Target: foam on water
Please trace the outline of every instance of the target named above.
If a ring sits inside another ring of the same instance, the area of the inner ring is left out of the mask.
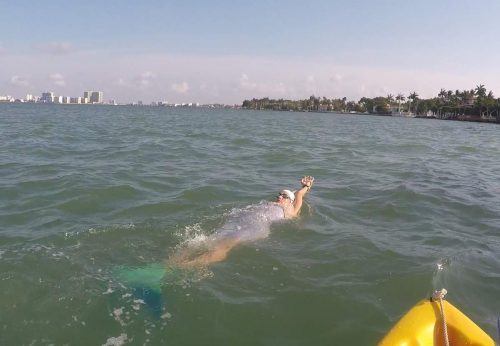
[[[210,233],[202,229],[201,223],[194,223],[196,224],[186,226],[181,232],[176,232],[176,236],[179,237],[180,241],[179,246],[198,246],[205,243],[210,237]]]
[[[123,333],[116,337],[111,337],[102,345],[105,346],[120,346],[124,345],[128,338],[127,334],[125,333]]]

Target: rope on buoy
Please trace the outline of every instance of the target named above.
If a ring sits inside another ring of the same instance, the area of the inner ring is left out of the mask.
[[[433,293],[432,298],[433,301],[438,301],[440,304],[441,313],[444,337],[445,345],[449,346],[449,340],[446,321],[444,308],[443,301],[447,293],[447,290],[443,288],[444,289],[438,290],[437,290]]]

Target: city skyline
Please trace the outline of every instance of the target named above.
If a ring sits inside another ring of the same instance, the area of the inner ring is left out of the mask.
[[[170,106],[174,107],[183,106],[192,107],[229,108],[240,107],[240,105],[230,105],[218,103],[201,104],[197,102],[172,103],[166,100],[157,100],[149,102],[145,102],[141,100],[136,100],[131,102],[121,103],[117,103],[114,99],[106,100],[104,98],[104,92],[100,91],[83,91],[83,96],[67,96],[57,95],[51,91],[46,91],[41,93],[41,96],[37,96],[32,94],[26,94],[25,97],[13,97],[10,95],[0,95],[0,103],[34,103],[59,104],[100,105],[113,105],[162,106]]]
[[[443,0],[438,2],[424,0],[417,3],[400,3],[388,0],[373,1],[313,1],[306,4],[298,1],[256,1],[250,8],[241,3],[220,0],[208,3],[197,1],[182,3],[153,1],[140,4],[131,1],[89,2],[67,6],[61,1],[46,3],[27,1],[22,4],[11,2],[4,4],[0,16],[0,29],[4,34],[0,39],[0,94],[19,98],[45,90],[51,90],[60,95],[74,95],[90,88],[105,91],[106,97],[120,102],[168,100],[174,103],[192,102],[236,104],[253,97],[301,99],[311,95],[355,99],[416,91],[422,98],[434,95],[441,89],[464,89],[477,84],[486,84],[496,95],[500,96],[499,66],[500,50],[495,43],[500,31],[496,17],[500,3],[494,0],[462,1]]]
[[[91,91],[87,90],[82,92],[83,96],[71,96],[57,95],[51,91],[45,91],[41,93],[41,96],[36,96],[28,92],[25,97],[13,97],[10,95],[0,95],[0,102],[25,102],[44,103],[67,104],[104,104],[104,93],[101,91]]]

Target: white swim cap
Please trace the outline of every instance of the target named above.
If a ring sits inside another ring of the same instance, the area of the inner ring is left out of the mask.
[[[295,196],[293,192],[289,190],[285,190],[287,189],[280,191],[280,194],[286,195],[292,202],[295,200]]]

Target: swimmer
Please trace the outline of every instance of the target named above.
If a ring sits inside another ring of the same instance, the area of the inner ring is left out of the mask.
[[[276,202],[279,206],[283,208],[284,216],[286,218],[291,218],[296,217],[299,215],[303,202],[303,198],[306,193],[310,190],[314,181],[314,177],[310,176],[306,176],[301,179],[302,188],[294,193],[289,190],[284,190],[279,193],[277,197]]]
[[[315,179],[311,176],[305,176],[300,180],[302,187],[298,190],[294,192],[290,190],[283,190],[279,193],[274,202],[269,202],[249,207],[245,212],[238,216],[238,220],[230,220],[218,230],[208,244],[209,248],[206,252],[199,255],[193,249],[185,248],[173,254],[168,260],[168,264],[187,268],[205,266],[217,262],[223,261],[227,256],[230,250],[241,242],[259,239],[267,237],[271,223],[279,220],[295,218],[299,215],[303,203],[303,199],[306,194],[311,188]]]

